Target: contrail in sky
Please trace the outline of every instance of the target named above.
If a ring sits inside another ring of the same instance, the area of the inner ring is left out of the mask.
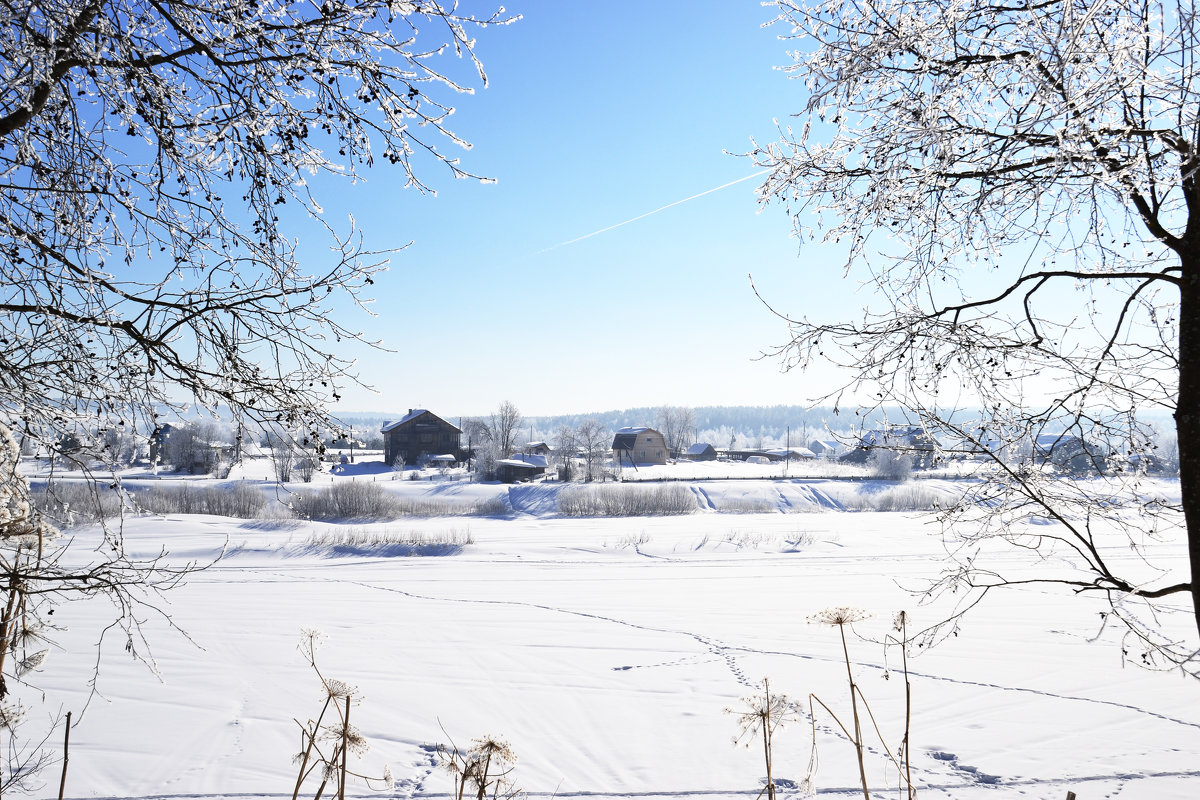
[[[765,174],[769,170],[761,170],[754,173],[677,201],[672,202],[663,206],[626,220],[595,231],[551,246],[538,251],[533,255],[538,255],[544,253],[579,242],[640,220],[668,209],[720,190]]]

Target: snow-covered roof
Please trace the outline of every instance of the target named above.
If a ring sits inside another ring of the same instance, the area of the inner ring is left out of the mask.
[[[506,459],[498,459],[495,463],[498,465],[505,465],[518,468],[530,469],[545,468],[546,463],[538,464],[523,460],[520,458],[515,457]]]
[[[649,431],[657,433],[654,429],[644,426],[629,426],[618,429],[615,433],[619,435],[624,434],[634,434],[634,435]]]
[[[426,413],[427,409],[410,409],[408,413],[401,419],[394,421],[385,421],[380,432],[386,432],[414,419]]]
[[[767,452],[786,458],[815,458],[816,454],[810,449],[803,447],[796,447],[789,449],[783,448],[770,450]]]
[[[518,462],[537,467],[547,468],[547,457],[544,455],[515,453],[497,463],[505,463]]]
[[[1080,438],[1063,430],[1062,432],[1041,434],[1036,437],[1036,443],[1038,447],[1045,449],[1049,449],[1057,445],[1075,441]]]
[[[401,419],[393,421],[385,421],[381,429],[381,433],[387,433],[387,432],[412,421],[424,415],[428,415],[442,424],[452,429],[461,433],[457,427],[447,422],[426,409],[410,409],[408,413]],[[423,425],[431,423],[419,423]]]
[[[699,443],[691,445],[686,451],[686,454],[691,455],[698,455],[703,454],[711,450],[715,450],[711,444],[705,443]]]

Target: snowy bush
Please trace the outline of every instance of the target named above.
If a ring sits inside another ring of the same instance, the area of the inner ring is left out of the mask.
[[[251,484],[237,483],[220,486],[198,486],[183,482],[178,485],[160,485],[134,493],[135,504],[142,510],[154,514],[203,514],[244,519],[256,519],[264,516],[267,510],[267,499],[257,487]]]
[[[106,484],[97,484],[81,481],[55,481],[45,486],[34,490],[30,494],[30,499],[34,507],[43,514],[65,526],[91,523],[117,517],[121,514],[123,504],[120,495]]]
[[[558,506],[561,514],[574,517],[595,516],[629,517],[636,516],[657,516],[691,514],[699,508],[695,496],[687,486],[673,485],[662,485],[653,487],[612,485],[601,486],[587,485],[567,487],[558,494]]]
[[[461,530],[454,528],[444,531],[428,534],[422,531],[386,529],[380,530],[358,527],[312,534],[305,543],[304,549],[325,551],[332,555],[377,555],[428,556],[451,555],[459,552],[474,541],[469,529]]]
[[[874,448],[869,455],[867,463],[869,472],[875,477],[886,479],[899,480],[907,479],[911,475],[913,468],[913,456],[908,454],[902,454],[887,448]]]
[[[841,500],[844,509],[858,511],[903,512],[928,511],[949,505],[952,501],[946,495],[920,483],[909,482],[877,492],[860,491]]]
[[[389,519],[399,516],[394,497],[383,490],[378,484],[361,482],[336,483],[322,490],[299,493],[291,504],[292,511],[299,517],[313,519]]]
[[[351,519],[366,519],[385,520],[404,517],[469,516],[493,515],[505,513],[508,509],[500,499],[472,499],[459,502],[442,498],[402,498],[388,492],[376,483],[351,482],[335,484],[320,490],[297,494],[290,506],[297,517],[324,520]]]

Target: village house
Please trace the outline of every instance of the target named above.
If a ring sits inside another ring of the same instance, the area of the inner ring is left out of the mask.
[[[1102,444],[1085,440],[1081,437],[1064,432],[1044,433],[1037,436],[1033,445],[1033,460],[1035,464],[1049,464],[1064,472],[1073,473],[1104,473],[1108,451]]]
[[[425,409],[409,409],[408,414],[399,420],[385,422],[381,429],[384,440],[384,461],[390,465],[415,464],[422,454],[429,456],[442,455],[453,455],[456,461],[462,461],[464,455],[461,451],[461,430]]]
[[[816,457],[829,459],[834,457],[845,450],[845,446],[841,443],[834,439],[813,439],[809,444],[807,449],[811,451]]]
[[[616,431],[612,445],[614,462],[619,466],[645,464],[667,464],[668,449],[663,434],[649,427],[624,427]]]
[[[839,461],[846,463],[863,464],[867,463],[873,451],[890,451],[897,454],[911,457],[913,469],[927,469],[933,467],[941,444],[920,426],[897,424],[881,429],[864,432],[859,438],[858,445],[853,449],[838,457]]]

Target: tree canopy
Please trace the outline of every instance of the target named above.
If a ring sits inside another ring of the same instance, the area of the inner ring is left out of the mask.
[[[412,188],[426,188],[418,169],[441,163],[453,176],[471,175],[441,145],[467,145],[446,126],[450,97],[473,90],[456,76],[460,60],[487,82],[473,51],[473,29],[509,20],[501,16],[474,18],[438,1],[369,0],[263,3],[258,0],[226,0],[200,5],[170,0],[58,0],[7,3],[6,24],[0,28],[0,283],[0,407],[22,437],[50,446],[67,433],[85,437],[85,450],[103,454],[99,433],[109,426],[154,431],[157,411],[189,403],[229,409],[238,417],[313,427],[326,419],[323,408],[353,376],[349,360],[334,353],[337,343],[360,334],[331,308],[365,301],[362,294],[386,263],[386,255],[369,250],[354,227],[326,222],[310,184],[316,175],[350,180],[375,163],[394,165]],[[328,257],[300,259],[297,233],[285,224],[297,219],[330,246]]]
[[[753,158],[770,171],[760,189],[761,201],[785,203],[802,238],[840,244],[847,252],[846,270],[873,290],[879,301],[855,320],[826,320],[784,315],[791,335],[776,352],[793,368],[827,358],[850,369],[846,389],[900,404],[956,450],[989,453],[996,468],[989,483],[949,514],[956,525],[971,517],[976,527],[958,529],[948,585],[981,590],[1036,579],[1106,596],[1146,659],[1200,673],[1195,642],[1158,618],[1165,598],[1191,595],[1200,629],[1200,388],[1195,371],[1200,367],[1200,102],[1195,85],[1198,24],[1192,5],[1073,0],[1030,2],[872,0],[808,4],[777,0],[778,20],[796,47],[786,68],[809,92],[801,117],[774,142],[755,146]],[[1116,459],[1094,448],[1096,470],[1121,474],[1125,506],[1120,512],[1104,504],[1105,488],[1055,483],[1010,454],[1049,433],[1116,442]],[[1178,431],[1182,503],[1147,498],[1136,477],[1152,455],[1153,435],[1140,417],[1155,410],[1173,413]],[[1107,549],[1114,526],[1139,554],[1145,538],[1187,531],[1192,577],[1162,562],[1148,570],[1110,561]],[[1072,566],[1054,575],[998,573],[973,560],[988,539],[1063,556]],[[1021,523],[1032,515],[1054,522],[1038,532]]]

